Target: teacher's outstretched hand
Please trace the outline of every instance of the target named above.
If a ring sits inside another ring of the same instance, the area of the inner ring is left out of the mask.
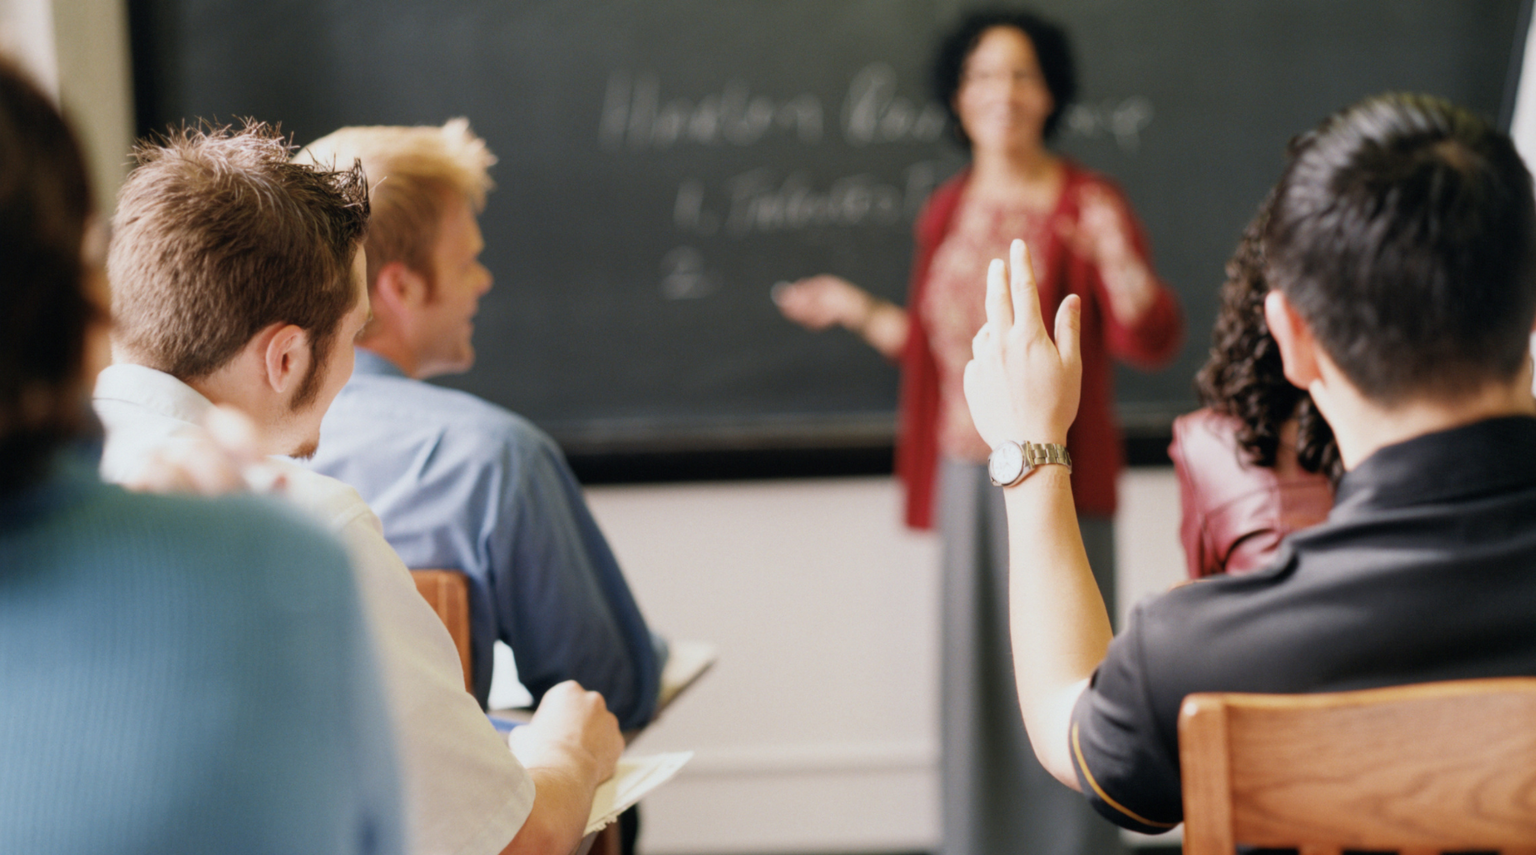
[[[1022,240],[1012,241],[1009,261],[994,260],[989,267],[985,302],[987,320],[973,340],[973,357],[964,372],[964,391],[974,423],[982,438],[992,447],[1009,440],[1063,444],[1077,412],[1081,392],[1080,299],[1075,294],[1065,297],[1055,317],[1055,341],[1046,332],[1028,249]]]

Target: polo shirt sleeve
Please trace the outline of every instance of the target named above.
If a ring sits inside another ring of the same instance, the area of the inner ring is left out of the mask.
[[[1175,741],[1172,750],[1154,717],[1138,626],[1140,614],[1133,617],[1128,630],[1113,641],[1107,654],[1074,707],[1069,734],[1069,751],[1082,792],[1099,813],[1117,825],[1152,835],[1170,830],[1182,820],[1182,802]]]
[[[355,571],[388,694],[405,784],[405,800],[413,852],[464,855],[495,855],[513,839],[531,812],[535,796],[533,781],[481,710],[474,697],[465,690],[457,651],[443,624],[417,592],[406,567],[385,540],[378,520],[359,499],[354,514],[338,527]]]

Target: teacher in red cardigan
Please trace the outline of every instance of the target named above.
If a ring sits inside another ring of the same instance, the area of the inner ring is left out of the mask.
[[[1039,766],[1020,723],[1009,645],[1006,530],[1002,497],[986,466],[993,451],[977,434],[964,399],[962,377],[974,335],[984,322],[986,266],[1019,237],[1032,248],[1044,316],[1051,317],[1069,293],[1082,297],[1083,402],[1066,444],[1083,537],[1102,591],[1113,612],[1115,480],[1123,463],[1123,445],[1113,408],[1111,359],[1152,370],[1172,360],[1182,342],[1183,320],[1175,296],[1152,270],[1143,233],[1121,191],[1109,180],[1053,152],[1047,147],[1076,88],[1068,40],[1061,28],[1026,11],[990,11],[969,15],[940,45],[933,73],[937,96],[950,110],[957,138],[971,150],[970,166],[933,192],[915,226],[916,254],[907,306],[894,305],[835,275],[817,275],[777,289],[775,298],[786,317],[814,330],[841,325],[902,366],[896,469],[907,490],[906,522],[917,529],[938,526],[943,544],[942,760],[944,855],[1098,855],[1119,848],[1117,834]]]

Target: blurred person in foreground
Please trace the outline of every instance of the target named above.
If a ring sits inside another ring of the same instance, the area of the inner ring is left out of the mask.
[[[1011,472],[1004,488],[1011,544],[1011,603],[1019,701],[1033,746],[1045,766],[1115,823],[1147,832],[1167,831],[1183,818],[1176,721],[1184,697],[1195,692],[1322,692],[1479,677],[1536,675],[1536,412],[1527,339],[1536,323],[1536,208],[1530,175],[1506,134],[1449,102],[1425,96],[1387,94],[1350,106],[1294,142],[1264,227],[1265,318],[1290,382],[1306,390],[1333,430],[1344,471],[1328,521],[1289,536],[1269,566],[1248,574],[1205,579],[1139,603],[1123,633],[1114,639],[1077,532],[1067,466],[1050,464]],[[977,425],[990,444],[1063,443],[1077,409],[1081,371],[1079,301],[1070,298],[1056,315],[1054,342],[1045,329],[1023,243],[988,270],[987,324],[976,336],[964,383]]]
[[[397,853],[405,851],[393,741],[369,638],[345,554],[329,535],[279,505],[247,495],[211,500],[133,494],[102,483],[97,474],[88,393],[109,352],[105,229],[95,220],[78,142],[49,101],[6,59],[0,58],[0,456],[0,851],[37,854],[94,852]]]
[[[345,127],[303,148],[297,159],[325,166],[361,163],[370,181],[371,216],[366,244],[368,293],[373,315],[356,341],[356,369],[322,421],[320,450],[306,465],[356,488],[382,520],[386,538],[412,569],[457,569],[469,579],[474,693],[484,707],[489,699],[495,641],[505,642],[514,653],[517,677],[537,702],[552,686],[570,678],[601,694],[625,731],[646,726],[656,709],[665,644],[651,632],[563,454],[553,440],[522,417],[473,395],[422,381],[469,370],[475,361],[472,320],[493,276],[478,260],[485,244],[476,219],[492,186],[488,171],[495,158],[463,118],[438,127]]]
[[[114,364],[100,373],[94,403],[108,433],[101,470],[109,480],[134,481],[148,460],[205,435],[204,418],[215,405],[231,405],[250,415],[262,433],[264,454],[305,456],[314,452],[325,410],[352,372],[353,342],[369,315],[362,246],[369,210],[364,174],[356,165],[335,172],[289,162],[292,147],[269,126],[251,122],[243,129],[180,130],[136,149],[137,165],[121,190],[108,265],[112,294]],[[408,571],[383,537],[378,519],[352,488],[281,459],[250,466],[245,475],[256,489],[280,494],[317,522],[336,532],[347,546],[376,645],[401,756],[410,852],[422,853],[570,852],[581,841],[596,786],[612,774],[623,741],[600,696],[568,681],[549,692],[530,723],[503,740],[465,689],[457,652],[441,621],[417,591]]]

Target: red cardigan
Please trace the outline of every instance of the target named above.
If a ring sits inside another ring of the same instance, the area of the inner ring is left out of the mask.
[[[1067,294],[1076,293],[1083,299],[1082,336],[1083,382],[1080,408],[1067,440],[1072,457],[1075,504],[1081,514],[1112,516],[1116,506],[1116,478],[1123,463],[1123,444],[1115,418],[1110,357],[1150,370],[1169,363],[1182,344],[1183,320],[1175,295],[1159,280],[1157,297],[1136,326],[1127,328],[1114,320],[1096,268],[1086,259],[1068,253],[1065,243],[1053,236],[1042,255],[1053,276],[1039,284],[1044,316],[1049,320]],[[914,528],[931,528],[938,457],[937,428],[939,402],[938,371],[922,316],[923,296],[933,255],[947,235],[970,174],[968,169],[939,187],[927,201],[915,225],[916,249],[907,309],[911,322],[900,360],[902,372],[895,468],[906,487],[906,524]],[[1132,210],[1117,187],[1103,177],[1066,160],[1066,179],[1053,218],[1077,221],[1081,187],[1095,182],[1114,194],[1128,213]],[[1131,213],[1132,243],[1143,259],[1149,254],[1141,227]],[[1041,247],[1030,247],[1033,253],[1042,254]]]

